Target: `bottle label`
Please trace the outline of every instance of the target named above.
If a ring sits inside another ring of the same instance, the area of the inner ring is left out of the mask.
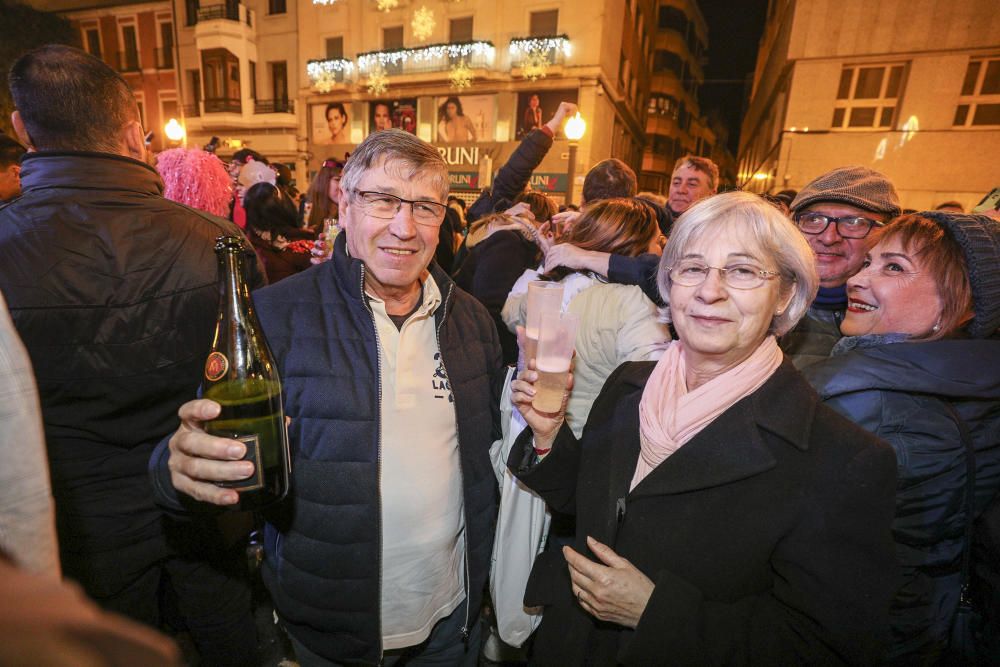
[[[257,490],[263,488],[264,484],[263,476],[260,461],[261,461],[259,435],[252,435],[236,436],[232,438],[245,444],[246,448],[245,454],[241,460],[246,461],[251,461],[254,465],[254,473],[248,478],[241,480],[222,482],[217,482],[218,486],[233,489],[242,492]]]
[[[214,382],[225,376],[229,369],[229,362],[225,355],[217,351],[211,352],[206,360],[205,369],[205,378],[209,381]]]

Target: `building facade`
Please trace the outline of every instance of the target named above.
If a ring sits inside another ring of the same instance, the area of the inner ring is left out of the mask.
[[[739,179],[746,188],[763,193],[800,188],[816,176],[841,165],[866,165],[891,177],[906,208],[927,209],[947,200],[957,200],[968,210],[999,183],[995,155],[1000,142],[1000,15],[993,0],[883,0],[875,4],[864,0],[772,0],[756,66],[749,110],[744,118],[740,140]]]
[[[575,153],[576,202],[583,173],[600,158],[618,156],[638,171],[641,167],[650,84],[647,64],[651,58],[656,20],[654,0],[597,0],[584,10],[570,0],[523,0],[518,2],[407,0],[337,0],[329,4],[315,4],[310,0],[247,0],[216,5],[199,4],[199,0],[172,0],[177,24],[178,69],[188,143],[199,146],[219,136],[221,156],[245,146],[292,167],[301,187],[327,157],[341,158],[373,130],[391,126],[409,131],[437,146],[450,166],[453,191],[471,197],[487,184],[527,131],[549,119],[561,101],[576,102],[589,127],[575,151],[561,135],[535,174],[532,186],[562,201],[567,191],[570,153]]]

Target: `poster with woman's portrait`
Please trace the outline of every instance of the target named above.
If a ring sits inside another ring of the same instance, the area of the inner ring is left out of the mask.
[[[493,140],[495,117],[495,99],[494,95],[454,96],[436,98],[437,110],[437,141],[443,143],[467,143]]]
[[[346,144],[351,143],[351,135],[349,111],[349,103],[333,102],[327,104],[311,105],[310,110],[310,122],[313,145],[323,145]]]
[[[368,133],[391,128],[401,129],[412,134],[416,134],[417,102],[416,98],[407,98],[392,100],[375,100],[369,103]]]
[[[554,91],[532,91],[519,93],[517,104],[517,138],[521,139],[532,130],[540,127],[550,120],[558,108],[560,102],[568,102],[576,104],[578,100],[578,91],[574,89]],[[564,138],[561,132],[557,134],[557,138]]]

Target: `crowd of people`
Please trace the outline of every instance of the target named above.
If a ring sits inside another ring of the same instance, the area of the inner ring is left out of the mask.
[[[930,211],[905,210],[891,179],[867,167],[846,165],[773,197],[720,189],[720,171],[709,158],[687,155],[676,161],[667,193],[639,192],[633,170],[614,157],[597,162],[584,177],[581,207],[562,206],[527,186],[573,104],[535,121],[489,187],[469,204],[449,193],[448,168],[437,149],[411,134],[390,128],[371,133],[345,160],[325,159],[305,193],[296,191],[288,168],[243,148],[226,164],[210,150],[176,148],[149,159],[135,99],[121,75],[78,49],[49,45],[20,56],[9,75],[17,140],[0,136],[0,439],[0,664],[264,665],[254,610],[269,608],[298,665],[474,665],[516,657],[538,665],[760,664],[991,664],[1000,653],[1000,215],[968,214],[954,201]],[[282,377],[293,463],[289,496],[257,517],[222,510],[238,503],[238,492],[221,484],[254,474],[243,443],[205,432],[220,405],[197,396],[217,310],[215,238],[244,237],[255,309]],[[487,592],[497,553],[516,545],[495,540],[504,471],[554,520],[533,538],[531,569],[513,591],[537,630],[520,646],[506,646]],[[557,412],[534,408],[540,373],[524,348],[530,283],[559,284],[562,310],[580,319],[573,365]],[[248,568],[245,547],[252,533],[264,550],[259,570]],[[444,104],[441,123],[463,115]],[[159,632],[185,637],[182,651]]]

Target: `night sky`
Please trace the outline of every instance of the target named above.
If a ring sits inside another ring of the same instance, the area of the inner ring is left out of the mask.
[[[698,0],[698,4],[705,18],[709,28],[708,64],[705,68],[705,81],[699,93],[699,99],[703,113],[717,111],[730,129],[729,146],[735,156],[738,148],[740,123],[749,92],[749,82],[744,83],[755,67],[759,40],[763,30],[768,2],[763,0]]]

